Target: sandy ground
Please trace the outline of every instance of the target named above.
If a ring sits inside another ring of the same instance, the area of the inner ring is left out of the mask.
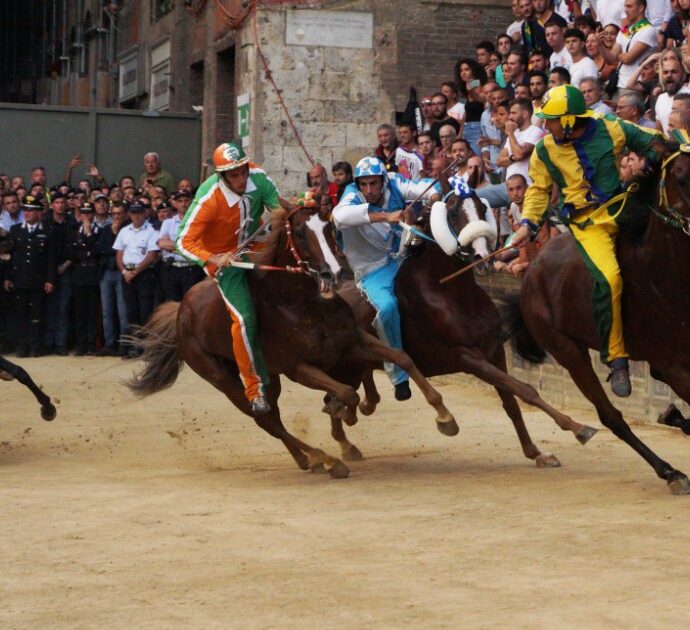
[[[134,366],[117,359],[50,358],[23,361],[46,391],[60,400],[58,419],[43,423],[29,393],[15,383],[0,383],[0,525],[0,625],[4,628],[67,627],[204,627],[267,628],[340,626],[493,628],[497,627],[680,628],[690,623],[688,598],[690,497],[673,497],[641,459],[603,430],[584,448],[539,412],[525,412],[536,444],[557,454],[565,467],[542,471],[524,458],[495,395],[472,386],[439,385],[461,425],[461,435],[450,439],[439,434],[417,391],[408,405],[394,402],[388,385],[378,378],[385,400],[374,417],[364,418],[348,433],[368,459],[351,465],[351,478],[342,481],[299,471],[281,444],[258,429],[187,368],[173,389],[138,402],[118,383]],[[281,402],[286,423],[300,436],[339,456],[320,408],[320,395],[287,382]],[[681,469],[690,470],[690,441],[671,429],[645,426],[638,431],[651,446]],[[589,411],[575,416],[598,426]]]

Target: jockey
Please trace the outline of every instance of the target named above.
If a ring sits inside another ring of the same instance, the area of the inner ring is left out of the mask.
[[[201,185],[180,226],[176,244],[179,251],[188,258],[202,266],[205,272],[216,281],[232,321],[231,330],[233,351],[245,388],[245,393],[254,414],[268,413],[271,409],[265,397],[265,388],[269,382],[263,356],[257,340],[257,320],[244,269],[230,266],[247,250],[255,251],[267,245],[273,245],[279,234],[279,230],[268,231],[268,236],[255,237],[256,231],[270,219],[271,225],[279,224],[286,216],[280,205],[278,189],[264,171],[249,161],[241,147],[230,143],[218,145],[213,154],[213,160],[216,172]]]
[[[383,162],[377,157],[364,157],[356,166],[354,173],[355,181],[347,186],[339,203],[334,209],[332,215],[336,228],[342,232],[343,251],[354,272],[357,286],[376,310],[375,324],[380,339],[394,349],[402,349],[401,323],[395,291],[395,280],[401,261],[398,252],[400,248],[400,232],[391,226],[405,220],[404,211],[405,201],[419,197],[429,201],[440,200],[441,186],[430,179],[410,181],[395,173],[388,173]],[[397,366],[385,363],[386,371],[395,388],[396,400],[410,399],[409,376]]]
[[[633,175],[651,172],[661,163],[665,150],[657,134],[613,116],[597,114],[587,108],[582,93],[572,85],[561,85],[548,90],[536,115],[543,119],[550,134],[538,142],[530,160],[529,174],[533,182],[525,194],[521,224],[512,241],[512,246],[518,246],[534,236],[547,211],[553,183],[560,189],[559,206],[561,217],[569,227],[594,283],[592,298],[593,313],[601,343],[601,358],[611,369],[610,377],[613,394],[626,398],[631,392],[628,356],[624,344],[621,307],[622,279],[616,256],[615,243],[620,221],[618,217],[625,204],[619,176],[619,165],[626,146],[641,157],[641,171]]]

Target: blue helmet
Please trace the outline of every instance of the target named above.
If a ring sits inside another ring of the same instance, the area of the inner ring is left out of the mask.
[[[354,171],[354,178],[356,179],[361,177],[374,176],[386,177],[386,169],[384,164],[378,157],[365,157],[358,162]]]

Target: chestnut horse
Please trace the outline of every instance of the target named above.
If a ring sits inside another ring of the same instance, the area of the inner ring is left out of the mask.
[[[653,377],[666,383],[682,400],[690,401],[690,155],[679,151],[664,162],[661,175],[643,183],[628,203],[643,210],[641,225],[621,231],[617,245],[617,255],[623,278],[623,313],[625,344],[633,360],[648,361]],[[592,281],[570,235],[564,234],[550,241],[527,270],[522,285],[517,315],[521,315],[528,330],[521,330],[524,347],[532,346],[533,355],[539,352],[537,344],[547,351],[567,370],[580,390],[595,407],[602,423],[646,460],[667,484],[673,494],[690,494],[690,485],[687,476],[660,458],[635,435],[619,411],[610,401],[592,367],[588,348],[596,349],[600,346],[591,310]],[[661,422],[681,426],[687,421],[673,405],[662,415]]]
[[[470,263],[473,255],[485,257],[495,243],[496,229],[492,213],[475,194],[461,201],[453,192],[447,199],[447,203],[437,202],[422,227],[428,236],[433,233],[436,243],[421,239],[401,266],[396,282],[396,290],[401,316],[404,348],[426,377],[464,372],[475,376],[495,388],[516,430],[524,455],[541,467],[560,466],[558,459],[550,453],[542,453],[529,436],[515,397],[541,409],[553,418],[561,429],[572,431],[580,443],[584,444],[597,432],[593,428],[578,423],[547,404],[531,386],[508,375],[504,349],[501,317],[495,305],[469,272],[446,284],[439,284],[440,279],[458,269],[458,263]],[[333,377],[345,379],[357,375],[364,385],[365,397],[359,409],[367,415],[373,412],[380,399],[371,378],[371,366],[360,366],[359,374],[352,366],[339,366]],[[370,330],[374,312],[353,285],[339,291],[351,306],[359,324],[366,330]],[[338,442],[345,439],[341,420],[333,418],[333,436]],[[356,388],[360,381],[350,381]]]
[[[15,380],[28,388],[35,397],[41,407],[41,417],[47,421],[51,421],[57,416],[57,411],[49,396],[44,393],[35,383],[27,371],[20,366],[11,362],[3,357],[0,357],[0,379],[8,381]],[[12,243],[8,233],[4,229],[0,228],[0,260],[5,261],[9,261],[12,249]]]
[[[143,349],[144,370],[127,384],[134,392],[145,396],[173,385],[183,363],[187,363],[192,369],[226,395],[239,410],[252,417],[261,428],[283,442],[301,469],[317,472],[328,471],[333,478],[345,477],[350,473],[343,462],[299,440],[287,431],[281,420],[278,402],[281,387],[279,373],[307,387],[326,391],[331,398],[328,408],[331,413],[348,424],[355,424],[359,396],[353,388],[325,374],[341,361],[392,361],[408,371],[437,413],[437,429],[448,436],[458,433],[457,423],[444,405],[441,396],[424,378],[405,353],[388,348],[377,339],[359,329],[348,305],[333,291],[342,273],[332,225],[323,210],[296,208],[289,213],[276,250],[273,266],[302,268],[306,273],[270,272],[262,277],[250,272],[249,282],[259,321],[259,338],[271,379],[266,395],[272,407],[271,413],[252,415],[232,352],[229,317],[217,288],[210,278],[194,286],[180,304],[170,302],[159,306],[134,343]],[[356,460],[358,453],[345,451],[344,455]]]

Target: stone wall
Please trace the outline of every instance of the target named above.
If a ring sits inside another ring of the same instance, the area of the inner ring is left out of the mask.
[[[307,149],[315,160],[329,167],[342,158],[354,163],[376,145],[376,126],[384,122],[394,122],[396,110],[404,110],[410,85],[417,85],[421,92],[438,90],[442,81],[452,77],[454,63],[460,55],[473,54],[475,42],[485,38],[493,39],[512,20],[506,3],[453,0],[434,2],[427,0],[397,0],[393,12],[389,3],[362,0],[343,4],[342,10],[372,12],[374,17],[374,41],[371,49],[285,45],[285,10],[259,10],[257,16],[260,43],[273,75]],[[252,95],[251,141],[247,149],[288,193],[305,188],[309,162],[294,136],[278,100],[257,57],[251,24],[247,22],[236,38],[236,94],[248,92]],[[339,4],[328,8],[339,9]]]
[[[509,373],[517,378],[533,385],[548,402],[559,408],[591,406],[575,385],[567,371],[559,365],[549,356],[544,364],[538,365],[529,364],[511,350],[510,344],[506,344],[506,349]],[[633,395],[626,399],[611,397],[613,403],[629,421],[649,423],[655,422],[659,414],[672,402],[687,416],[690,414],[690,405],[686,404],[672,392],[668,386],[650,376],[648,363],[631,361],[631,373],[633,388]],[[500,273],[477,279],[493,299],[508,294],[514,294],[519,291],[520,281]],[[607,393],[611,392],[609,386],[605,381],[608,374],[608,368],[601,363],[597,352],[590,351],[592,363]],[[470,377],[460,376],[456,379],[461,381]]]

